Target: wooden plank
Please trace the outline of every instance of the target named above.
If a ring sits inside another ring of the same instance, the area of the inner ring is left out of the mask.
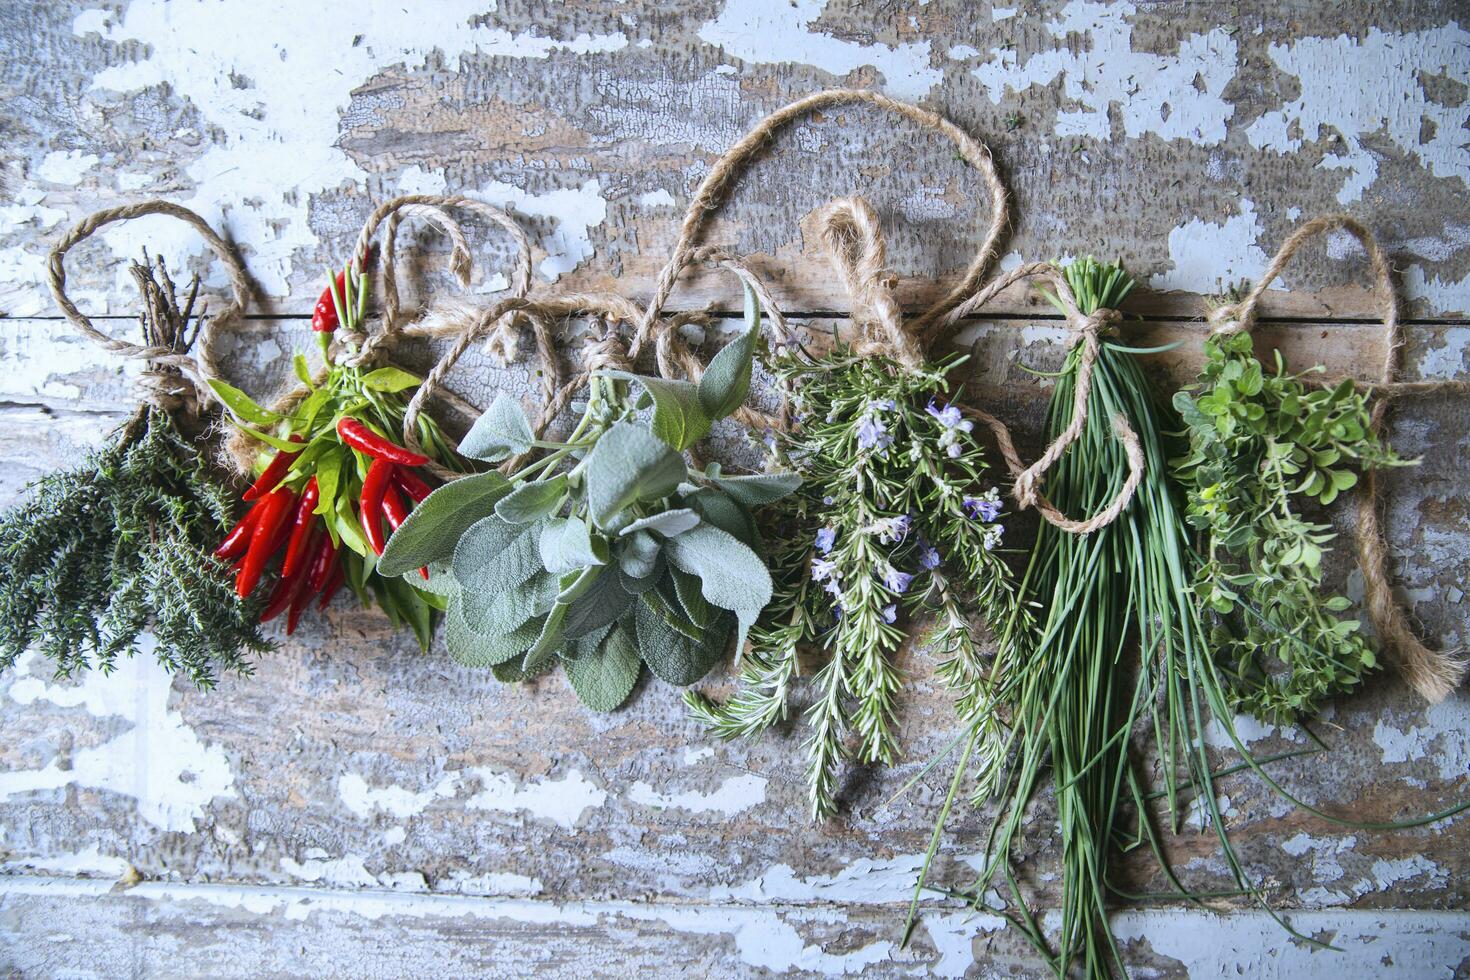
[[[453,190],[512,206],[536,239],[538,278],[569,289],[616,289],[641,300],[671,247],[679,213],[712,161],[763,115],[793,98],[834,84],[872,87],[939,108],[991,145],[1018,203],[1006,254],[1027,260],[1092,252],[1119,256],[1161,293],[1140,301],[1156,313],[1193,315],[1202,295],[1260,273],[1273,249],[1303,217],[1346,208],[1382,234],[1424,316],[1470,310],[1470,201],[1463,143],[1467,33],[1450,3],[1421,1],[1389,8],[1359,0],[1332,6],[1270,3],[1045,6],[1034,13],[941,0],[913,9],[867,0],[836,7],[774,0],[672,10],[647,0],[607,9],[594,3],[449,14],[429,26],[409,8],[384,10],[354,38],[339,37],[355,9],[339,0],[315,6],[309,19],[261,17],[247,0],[170,12],[151,0],[114,12],[72,1],[7,9],[0,38],[24,52],[0,78],[13,166],[5,183],[0,248],[4,312],[32,316],[52,309],[42,282],[45,250],[67,224],[98,208],[159,194],[197,207],[239,241],[273,311],[308,313],[327,265],[342,262],[370,205],[402,192]],[[786,307],[803,313],[846,309],[847,302],[816,243],[814,213],[836,194],[870,196],[883,218],[905,303],[922,303],[964,266],[976,245],[977,182],[948,145],[871,110],[835,110],[779,136],[716,221],[709,237],[751,255]],[[1276,306],[1296,316],[1360,316],[1372,312],[1351,247],[1339,239],[1304,253]],[[149,240],[172,256],[197,249],[188,232],[156,223],[105,233],[105,243],[76,250],[71,282],[90,309],[126,311],[129,286],[119,264]],[[677,305],[739,308],[733,283],[703,275],[679,290]],[[504,273],[504,245],[475,238],[489,271]],[[1003,296],[996,310],[1029,312],[1025,296]]]
[[[490,901],[371,892],[345,893],[322,889],[149,884],[111,893],[94,883],[19,878],[0,883],[0,962],[21,975],[189,976],[238,977],[309,975],[320,977],[421,974],[561,977],[663,975],[674,963],[682,974],[710,976],[901,976],[1038,978],[1047,975],[995,918],[948,910],[926,914],[911,946],[899,949],[892,919],[898,907],[849,906],[818,910],[788,905]],[[1292,922],[1306,933],[1330,938],[1341,952],[1324,953],[1290,941],[1265,914],[1154,910],[1122,913],[1113,920],[1130,967],[1138,975],[1166,978],[1211,975],[1324,977],[1371,962],[1374,976],[1390,980],[1454,974],[1470,955],[1470,921],[1464,914],[1336,911],[1297,914]]]
[[[324,620],[311,620],[249,679],[228,679],[209,696],[174,683],[146,662],[124,665],[114,677],[56,683],[34,658],[0,678],[0,717],[11,736],[0,750],[0,818],[9,870],[119,875],[128,865],[149,879],[401,888],[416,892],[531,896],[553,901],[654,895],[703,902],[735,897],[805,903],[902,902],[916,872],[945,778],[938,771],[893,806],[884,802],[955,734],[952,712],[921,651],[901,658],[910,678],[902,721],[906,760],[890,771],[853,770],[846,779],[847,820],[816,830],[803,823],[804,792],[797,732],[750,743],[710,744],[685,716],[674,689],[648,682],[628,709],[606,717],[586,713],[557,676],[523,688],[502,687],[481,672],[456,667],[437,648],[426,658],[377,615],[338,604]],[[1466,900],[1466,820],[1402,835],[1349,831],[1294,812],[1245,776],[1224,783],[1230,824],[1250,865],[1286,905],[1432,908]],[[1334,758],[1362,764],[1325,768],[1313,759],[1282,765],[1282,778],[1313,802],[1360,817],[1395,818],[1448,804],[1463,788],[1464,705],[1458,700],[1428,711],[1389,678],[1330,716]],[[1420,468],[1393,474],[1388,524],[1396,556],[1394,573],[1431,635],[1452,646],[1470,634],[1461,586],[1470,568],[1464,493],[1470,462],[1459,446],[1466,408],[1454,400],[1417,399],[1402,406],[1394,432],[1401,451],[1425,457]],[[0,409],[0,490],[12,500],[20,485],[101,437],[128,395],[117,373],[43,376],[37,369],[2,399],[45,406]],[[975,325],[979,393],[1014,424],[1026,453],[1038,443],[1045,388],[1016,366],[1055,367],[1066,339],[1056,320]],[[1344,372],[1373,361],[1377,332],[1369,326],[1292,325],[1262,329],[1303,361],[1322,357]],[[283,371],[301,321],[256,322],[225,363],[248,387]],[[1438,377],[1463,365],[1463,327],[1415,328],[1414,373]],[[76,352],[40,321],[12,321],[15,356],[55,368]],[[966,813],[957,821],[940,867],[945,880],[963,883],[987,815]],[[1211,837],[1190,835],[1173,845],[1198,888],[1224,884]],[[1057,886],[1047,875],[1056,848],[1044,806],[1032,823],[1035,852],[1027,872],[1044,898]],[[496,381],[482,362],[456,376],[465,394],[483,405]],[[1148,323],[1139,343],[1198,338],[1198,324]],[[1304,744],[1278,732],[1250,727],[1254,748],[1265,753]],[[1183,348],[1159,358],[1177,384],[1195,356]],[[831,320],[806,324],[814,340],[846,325]],[[503,375],[516,391],[531,387],[521,366]],[[1333,585],[1357,588],[1340,560]],[[1011,540],[1024,543],[1031,529],[1020,520]]]

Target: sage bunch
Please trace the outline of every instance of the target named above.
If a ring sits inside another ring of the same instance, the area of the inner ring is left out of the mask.
[[[503,681],[525,680],[561,665],[578,698],[595,711],[613,711],[629,697],[644,667],[669,684],[687,685],[703,677],[732,645],[739,647],[773,593],[751,509],[791,493],[799,479],[788,473],[727,475],[718,464],[696,469],[683,454],[718,421],[734,413],[748,394],[761,317],[748,293],[746,330],[715,357],[697,384],[610,370],[593,373],[580,419],[566,439],[538,439],[520,403],[502,392],[466,435],[459,453],[491,464],[541,453],[509,474],[486,472],[456,480],[430,494],[391,537],[378,565],[382,574],[406,574],[423,565],[431,568],[430,586],[446,598],[445,642],[453,658],[466,665],[488,667]]]

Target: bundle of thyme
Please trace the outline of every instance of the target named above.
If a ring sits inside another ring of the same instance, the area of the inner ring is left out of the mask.
[[[1242,331],[1211,336],[1205,343],[1206,363],[1195,388],[1177,393],[1173,402],[1188,429],[1189,452],[1174,462],[1179,477],[1188,489],[1188,521],[1203,533],[1205,559],[1196,572],[1196,592],[1223,625],[1214,631],[1212,646],[1230,682],[1230,694],[1236,706],[1266,720],[1287,721],[1314,715],[1329,696],[1357,687],[1378,662],[1371,643],[1360,631],[1358,621],[1341,617],[1351,601],[1324,590],[1322,561],[1334,536],[1328,525],[1309,519],[1302,504],[1328,505],[1358,482],[1358,470],[1411,465],[1382,443],[1373,428],[1365,398],[1348,379],[1332,387],[1310,386],[1301,376],[1288,373],[1278,351],[1270,374],[1254,356],[1251,333]]]
[[[772,557],[776,595],[753,633],[736,694],[722,705],[690,691],[685,697],[695,715],[720,737],[753,736],[786,717],[804,648],[820,648],[828,657],[813,680],[817,700],[807,709],[810,803],[814,819],[836,813],[838,766],[851,755],[864,762],[894,763],[900,754],[895,731],[896,698],[905,680],[892,659],[906,637],[905,620],[922,611],[936,622],[926,641],[944,656],[940,671],[966,704],[988,703],[988,674],[971,618],[1006,626],[1001,645],[1013,645],[1031,623],[998,550],[1004,532],[999,491],[987,478],[989,467],[969,421],[952,401],[950,375],[966,358],[953,356],[915,369],[840,346],[824,357],[792,348],[772,358],[771,370],[791,394],[799,423],[794,431],[774,436],[773,456],[802,475],[801,490],[768,512],[779,542]]]
[[[235,597],[227,567],[210,553],[233,513],[233,493],[196,447],[170,409],[185,401],[163,391],[189,384],[176,372],[150,364],[156,401],[142,406],[77,468],[48,476],[29,488],[28,498],[0,518],[0,668],[9,667],[23,651],[33,647],[53,661],[58,675],[67,676],[93,667],[110,672],[120,655],[132,656],[145,647],[141,634],[150,633],[158,662],[207,689],[222,671],[250,673],[250,656],[270,649],[256,626],[252,608]],[[193,279],[182,304],[162,260],[150,265],[146,256],[131,269],[145,300],[141,321],[145,346],[185,353],[199,332],[204,315],[192,318],[199,280]]]

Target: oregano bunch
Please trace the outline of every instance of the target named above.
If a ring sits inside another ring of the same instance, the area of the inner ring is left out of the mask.
[[[1205,343],[1206,361],[1197,385],[1175,395],[1174,403],[1187,428],[1189,451],[1173,463],[1188,492],[1187,520],[1203,534],[1205,559],[1196,576],[1196,595],[1220,620],[1212,644],[1231,680],[1231,694],[1240,708],[1266,720],[1286,721],[1314,714],[1329,696],[1357,687],[1379,661],[1356,620],[1343,617],[1351,601],[1323,589],[1323,561],[1335,534],[1311,514],[1357,484],[1359,470],[1410,465],[1381,442],[1371,426],[1365,398],[1349,379],[1331,387],[1316,386],[1288,371],[1278,350],[1273,370],[1267,372],[1255,356],[1249,331],[1211,336]]]
[[[493,464],[539,451],[540,456],[509,474],[490,472],[455,480],[431,494],[391,537],[379,566],[388,575],[426,565],[435,571],[430,582],[447,600],[445,639],[451,656],[464,665],[489,667],[503,681],[523,680],[560,665],[581,701],[596,711],[613,711],[628,698],[644,666],[668,684],[687,685],[703,677],[733,643],[738,648],[773,592],[750,507],[775,501],[795,489],[798,479],[787,472],[729,476],[716,463],[699,470],[682,453],[746,400],[761,321],[753,298],[747,291],[747,329],[714,358],[698,384],[610,370],[593,373],[579,422],[565,439],[539,439],[517,400],[501,393],[465,436],[459,452]]]
[[[974,616],[1022,631],[1030,621],[998,549],[1003,537],[1002,504],[971,422],[952,401],[950,375],[966,358],[952,357],[915,369],[840,346],[824,357],[790,349],[772,358],[772,371],[791,394],[798,426],[774,437],[773,457],[802,474],[801,490],[763,515],[762,522],[774,525],[779,543],[771,555],[777,590],[754,631],[736,695],[720,705],[692,692],[685,696],[694,714],[720,737],[753,736],[787,716],[804,648],[822,649],[827,660],[814,677],[815,700],[809,708],[808,774],[812,816],[819,819],[836,813],[838,767],[848,758],[891,764],[899,758],[895,713],[904,678],[892,658],[907,637],[906,619],[921,612],[934,614],[936,624],[925,640],[946,657],[940,671],[968,704],[986,698],[987,672],[971,621]]]
[[[155,403],[139,407],[105,444],[74,468],[47,476],[29,488],[24,500],[0,518],[0,668],[9,667],[29,647],[51,660],[59,677],[90,669],[113,670],[118,658],[150,649],[161,664],[203,688],[214,686],[220,672],[250,673],[250,656],[271,649],[255,624],[254,607],[235,596],[226,564],[210,554],[234,510],[232,491],[183,431],[171,411]],[[151,266],[146,257],[130,268],[144,298],[144,345],[186,351],[201,328],[202,314],[194,318],[197,278],[181,301],[161,259]]]

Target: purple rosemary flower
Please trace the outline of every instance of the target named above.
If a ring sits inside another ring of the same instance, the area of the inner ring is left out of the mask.
[[[938,551],[925,540],[921,538],[918,545],[918,561],[920,566],[927,570],[933,570],[941,564],[941,557]]]
[[[870,400],[866,409],[870,415],[880,411],[894,411],[896,408],[896,403],[891,399],[878,399],[874,400]]]
[[[1002,510],[1001,502],[996,498],[993,490],[985,497],[964,497],[962,503],[963,509],[973,518],[987,523],[992,522],[999,516]]]
[[[959,407],[951,404],[941,407],[937,400],[931,398],[926,408],[927,412],[939,421],[939,423],[947,429],[958,429],[967,433],[973,429],[973,422],[964,419]]]
[[[870,530],[877,533],[880,543],[887,545],[899,543],[904,539],[909,531],[912,520],[907,514],[895,517],[880,519],[870,526]]]
[[[857,429],[857,441],[860,448],[884,450],[894,441],[883,422],[868,416],[859,425]]]
[[[814,581],[828,581],[835,584],[841,577],[834,561],[823,559],[813,559],[811,566],[811,574]]]
[[[884,585],[890,590],[900,594],[906,592],[914,576],[888,565],[885,569],[883,575]]]
[[[897,615],[897,609],[896,604],[887,604],[881,611],[881,616],[884,622],[888,624],[892,624],[896,621]]]
[[[829,553],[835,544],[836,536],[836,530],[832,528],[823,528],[818,531],[815,538],[815,546],[820,553],[825,554]]]

